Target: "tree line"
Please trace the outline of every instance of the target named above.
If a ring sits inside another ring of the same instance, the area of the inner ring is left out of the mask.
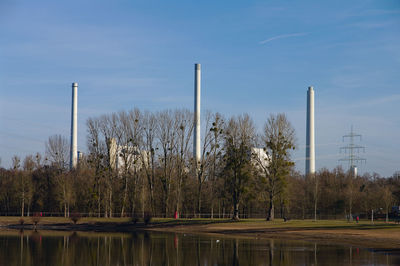
[[[313,175],[305,176],[295,171],[291,151],[296,148],[295,132],[285,114],[272,114],[267,118],[262,132],[257,132],[254,122],[248,114],[226,118],[218,113],[207,112],[202,124],[201,159],[196,161],[193,155],[193,113],[185,109],[151,112],[134,109],[87,119],[87,152],[79,157],[78,168],[70,170],[68,166],[69,158],[69,141],[61,135],[50,136],[45,145],[46,151],[44,155],[39,154],[26,156],[23,160],[17,156],[13,156],[11,169],[0,168],[0,214],[5,215],[30,215],[34,212],[46,212],[67,217],[74,211],[97,217],[144,216],[149,214],[159,217],[203,217],[216,218],[265,217],[268,221],[277,218],[350,218],[354,215],[367,215],[373,210],[380,212],[388,218],[393,206],[398,205],[400,197],[400,173],[395,173],[392,177],[382,178],[377,173],[354,177],[340,167],[330,170],[323,168]]]

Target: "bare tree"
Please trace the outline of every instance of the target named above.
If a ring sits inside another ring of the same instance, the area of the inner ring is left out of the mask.
[[[160,146],[159,160],[162,172],[159,176],[162,187],[163,197],[162,204],[163,206],[164,216],[167,217],[169,212],[169,208],[168,208],[170,196],[171,188],[171,183],[175,166],[174,154],[176,149],[177,135],[178,130],[179,126],[177,122],[174,118],[172,110],[166,110],[157,114],[157,136]]]
[[[203,136],[201,155],[200,161],[197,163],[195,157],[193,161],[196,168],[195,170],[197,181],[197,212],[200,218],[201,211],[201,207],[202,203],[201,201],[202,191],[203,185],[207,177],[207,172],[209,168],[211,161],[210,153],[210,149],[212,149],[211,144],[213,135],[211,130],[212,124],[212,114],[209,112],[207,112],[205,118],[205,128]]]
[[[20,194],[21,200],[21,216],[24,216],[24,201],[25,197],[24,192],[24,180],[23,175],[20,170],[21,164],[21,159],[16,155],[15,154],[12,158],[12,169],[15,176],[19,182],[18,186],[18,190],[20,190],[21,196]]]
[[[130,134],[129,140],[133,148],[131,153],[133,169],[132,168],[133,175],[132,186],[132,216],[135,212],[135,198],[138,193],[138,189],[141,188],[141,192],[142,218],[145,218],[145,179],[142,173],[144,168],[148,161],[148,152],[145,150],[140,150],[143,146],[143,116],[139,109],[135,108],[128,113],[129,121],[130,121],[129,126],[127,130]]]
[[[114,163],[116,159],[117,154],[114,154],[112,147],[115,143],[114,141],[119,133],[117,129],[118,125],[118,119],[117,114],[114,113],[108,116],[104,115],[100,118],[100,130],[104,138],[107,149],[106,150],[105,162],[106,164],[106,173],[107,196],[106,205],[105,216],[112,217],[113,215],[113,188],[115,173]]]
[[[65,172],[61,173],[55,177],[57,184],[57,190],[60,200],[60,202],[62,202],[64,210],[64,217],[70,217],[70,206],[73,204],[75,195],[74,186],[73,188],[74,182],[74,178],[79,174],[77,169],[77,171]]]
[[[392,192],[389,184],[384,184],[382,188],[381,187],[382,193],[382,197],[385,209],[386,217],[386,222],[389,222],[389,214],[390,208],[392,205],[394,201],[393,193]]]
[[[144,207],[145,202],[144,193],[144,178],[140,174],[143,169],[143,165],[147,162],[144,160],[142,160],[142,155],[143,153],[147,160],[147,152],[140,149],[142,145],[143,141],[143,128],[142,121],[143,117],[139,109],[134,109],[129,112],[130,129],[129,131],[131,135],[130,140],[132,146],[134,147],[131,154],[132,158],[132,163],[133,167],[132,172],[133,176],[132,185],[132,215],[135,211],[135,197],[137,197],[139,193],[139,188],[141,188],[141,193],[142,213],[143,219],[145,214]]]
[[[220,113],[215,113],[212,118],[212,126],[209,130],[211,133],[211,139],[209,156],[210,160],[209,174],[209,178],[211,189],[211,219],[215,218],[214,217],[214,207],[217,189],[216,190],[217,182],[217,171],[218,173],[217,166],[222,158],[222,149],[223,133],[224,121]]]
[[[30,176],[35,167],[33,156],[31,155],[26,156],[23,163],[23,168],[21,171],[21,159],[16,155],[12,157],[12,170],[17,181],[16,185],[20,199],[21,207],[21,216],[23,217],[25,213],[25,208],[26,202],[27,200],[29,205],[30,203],[32,188]]]
[[[88,131],[87,142],[89,153],[88,163],[94,168],[95,181],[94,188],[95,193],[95,197],[97,201],[97,212],[99,218],[101,214],[102,190],[102,182],[104,175],[104,170],[106,165],[106,143],[102,140],[100,128],[101,124],[99,119],[95,119],[89,118],[87,121],[87,129]]]
[[[262,183],[264,185],[264,189],[267,193],[269,198],[269,203],[267,209],[267,220],[271,221],[274,220],[275,203],[276,197],[284,191],[286,183],[286,178],[290,172],[290,168],[295,164],[291,160],[289,151],[295,148],[295,131],[286,117],[285,114],[279,114],[277,115],[270,115],[265,125],[262,140],[267,157],[263,159],[267,161],[267,162],[258,159],[258,166]]]
[[[69,151],[67,138],[64,137],[60,135],[53,135],[51,136],[50,136],[45,144],[46,151],[46,155],[52,164],[53,163],[57,167],[60,169],[64,170],[67,168],[68,164],[68,151]]]
[[[32,173],[35,169],[37,169],[35,160],[33,156],[29,155],[24,158],[23,165],[24,173],[22,173],[21,179],[22,205],[22,209],[21,213],[24,214],[24,207],[26,204],[28,208],[27,212],[27,216],[31,215],[30,214],[30,207],[33,194],[33,190],[31,177]]]
[[[64,207],[64,216],[67,217],[67,187],[66,189],[67,184],[66,175],[62,174],[68,166],[68,139],[60,135],[54,135],[49,137],[48,141],[45,144],[47,157],[51,163],[55,166],[61,171],[56,178],[58,186],[62,192],[62,200]]]
[[[140,144],[141,150],[145,151],[140,153],[143,169],[145,174],[147,178],[147,182],[149,190],[150,198],[151,211],[154,215],[155,211],[155,205],[154,192],[155,184],[156,154],[156,150],[158,149],[156,141],[157,123],[156,116],[149,112],[145,112],[143,116],[142,122],[143,134],[143,140]]]
[[[123,191],[121,211],[121,217],[125,216],[125,210],[127,201],[128,191],[128,183],[131,172],[132,167],[133,155],[132,157],[134,147],[131,145],[131,141],[130,139],[132,135],[130,131],[130,123],[129,118],[126,112],[119,112],[117,115],[117,119],[116,121],[117,125],[115,131],[117,148],[116,149],[116,169],[118,173],[118,177],[122,177],[123,181]],[[119,164],[120,159],[122,159],[122,165]]]
[[[189,167],[189,146],[193,130],[193,114],[188,110],[185,109],[181,110],[175,110],[174,117],[178,126],[176,146],[176,188],[177,194],[176,205],[175,209],[178,214],[180,213],[182,200],[182,189],[184,178],[187,174]]]
[[[133,186],[132,191],[132,213],[135,209],[135,200],[137,188],[139,184],[139,177],[138,175],[140,167],[140,142],[142,141],[140,119],[141,121],[141,113],[137,108],[128,113],[124,112],[118,113],[118,127],[116,130],[117,142],[122,148],[118,150],[117,156],[122,160],[122,165],[118,167],[118,173],[122,175],[124,186],[121,212],[121,216],[125,216],[125,210],[128,198],[128,186],[131,182]]]

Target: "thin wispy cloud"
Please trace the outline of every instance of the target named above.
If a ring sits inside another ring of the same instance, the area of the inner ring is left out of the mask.
[[[361,22],[355,23],[350,26],[353,26],[358,28],[367,29],[376,29],[383,28],[394,25],[397,23],[394,21],[385,21],[383,22]]]
[[[354,9],[343,12],[340,16],[340,17],[344,18],[355,17],[367,17],[376,16],[393,15],[400,14],[400,10],[398,9],[391,10],[383,9],[371,9],[365,10]]]
[[[288,34],[278,35],[267,39],[259,42],[259,44],[265,44],[272,41],[280,39],[288,38],[293,37],[298,37],[307,35],[309,33],[295,33],[291,34]]]

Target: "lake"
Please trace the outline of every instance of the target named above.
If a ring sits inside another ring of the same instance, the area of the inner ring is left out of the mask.
[[[324,244],[313,242],[270,239],[260,240],[256,239],[228,237],[223,238],[214,236],[149,232],[125,233],[104,233],[44,231],[35,232],[31,231],[0,231],[0,265],[400,265],[400,254],[395,251],[372,250],[348,245]]]

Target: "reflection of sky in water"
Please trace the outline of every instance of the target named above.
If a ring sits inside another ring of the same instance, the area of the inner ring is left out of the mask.
[[[400,265],[400,254],[396,254],[396,250],[383,250],[377,251],[346,245],[324,244],[312,242],[269,239],[265,240],[225,238],[212,236],[166,233],[145,232],[128,234],[118,233],[100,233],[82,232],[78,233],[62,232],[0,231],[0,265],[318,265]]]

